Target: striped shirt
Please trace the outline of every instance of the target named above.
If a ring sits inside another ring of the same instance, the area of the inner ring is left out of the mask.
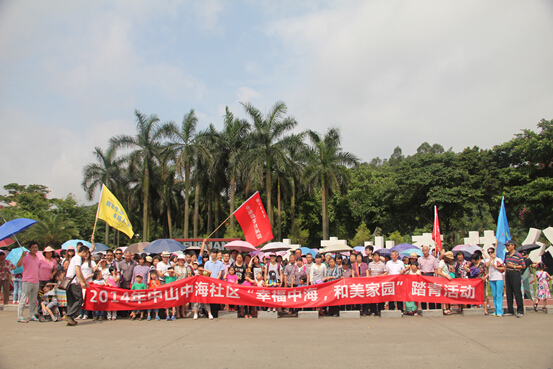
[[[516,270],[512,268],[510,268],[506,265],[509,263],[515,264],[513,265],[518,266],[526,267],[524,259],[520,253],[515,251],[513,255],[511,255],[508,253],[505,254],[505,265],[507,266],[507,270]],[[518,271],[522,271],[522,269],[515,269]]]

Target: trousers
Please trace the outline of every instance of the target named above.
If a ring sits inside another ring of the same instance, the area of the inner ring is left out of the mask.
[[[514,314],[513,301],[513,293],[515,298],[517,306],[517,314],[524,314],[524,309],[522,293],[521,288],[521,276],[520,272],[512,270],[507,270],[505,277],[506,288],[507,298],[507,310],[509,314]]]

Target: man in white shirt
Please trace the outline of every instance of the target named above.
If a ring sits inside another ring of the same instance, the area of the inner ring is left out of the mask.
[[[77,323],[74,319],[78,314],[83,301],[82,288],[88,288],[89,285],[84,276],[81,270],[83,259],[87,257],[89,250],[87,246],[80,246],[77,253],[71,260],[67,270],[66,277],[73,278],[73,279],[66,291],[67,295],[67,312],[65,318],[68,326],[75,326]]]
[[[386,263],[386,270],[389,275],[400,275],[405,273],[405,267],[403,261],[398,259],[399,253],[395,250],[391,252],[391,260]],[[390,301],[389,304],[389,310],[396,310],[396,302]],[[398,300],[397,305],[398,310],[403,311],[403,302]]]
[[[159,279],[162,285],[166,284],[165,283],[165,276],[167,273],[168,268],[171,266],[169,261],[170,255],[171,254],[167,251],[163,251],[161,255],[161,260],[157,265],[157,271]]]

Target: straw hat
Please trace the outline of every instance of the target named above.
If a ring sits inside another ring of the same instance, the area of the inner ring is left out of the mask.
[[[444,257],[449,259],[452,260],[454,259],[454,256],[452,251],[447,251],[444,255]]]
[[[53,252],[55,251],[52,247],[48,246],[43,250],[43,253],[48,252]]]

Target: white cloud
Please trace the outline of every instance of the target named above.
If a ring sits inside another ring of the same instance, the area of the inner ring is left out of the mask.
[[[280,36],[288,54],[301,57],[289,71],[299,79],[286,92],[290,108],[302,126],[324,131],[328,126],[341,126],[345,145],[365,160],[378,156],[389,156],[397,144],[410,154],[424,141],[435,142],[458,150],[474,145],[489,147],[510,139],[521,128],[533,128],[544,114],[549,114],[553,96],[549,88],[550,66],[553,61],[553,25],[543,3],[497,2],[427,2],[413,1],[400,3],[370,2],[336,4],[334,9],[326,9],[298,17],[281,19],[269,25],[267,34]]]

